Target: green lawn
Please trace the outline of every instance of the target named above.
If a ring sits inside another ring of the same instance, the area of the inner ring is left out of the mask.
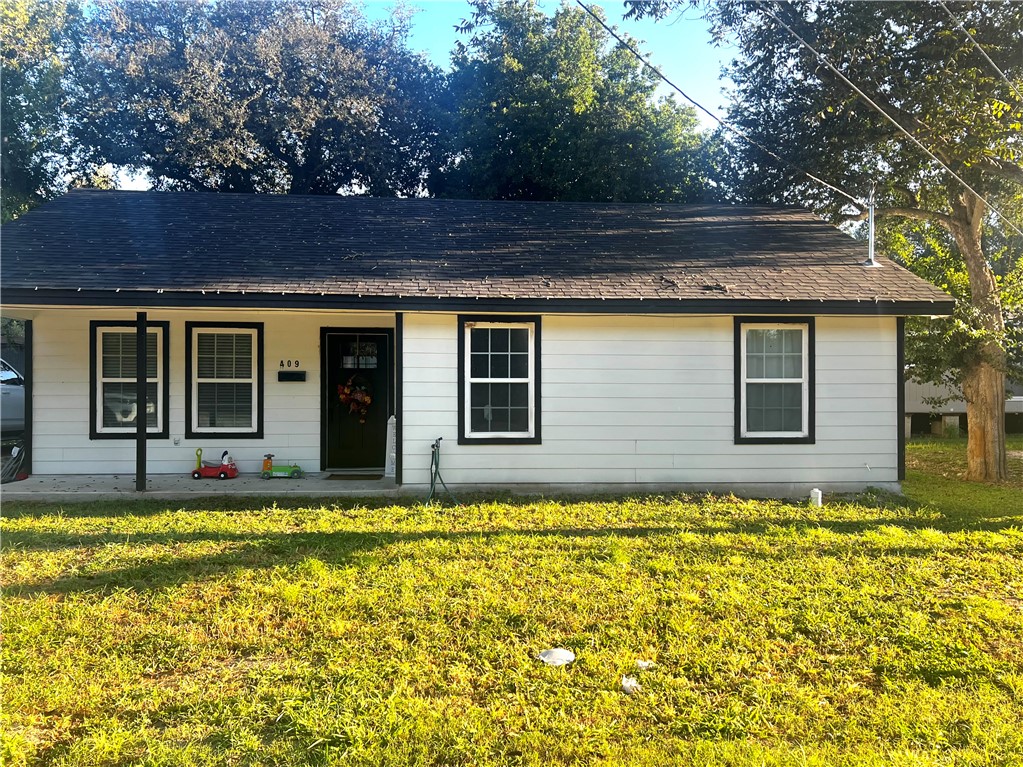
[[[1002,487],[961,483],[963,442],[910,444],[907,498],[870,493],[854,502],[829,498],[825,507],[710,497],[675,497],[579,502],[508,500],[457,507],[272,505],[237,501],[230,507],[137,502],[50,506],[8,503],[3,507],[2,723],[5,765],[751,765],[1023,765],[1023,461],[1013,459],[1013,481]],[[534,658],[541,649],[570,647],[579,658],[568,668],[550,669]],[[636,674],[643,689],[629,696],[619,688],[623,674]],[[637,659],[656,661],[653,670],[635,672]]]

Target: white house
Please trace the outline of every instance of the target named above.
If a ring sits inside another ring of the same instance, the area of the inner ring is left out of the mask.
[[[806,211],[767,207],[536,203],[137,192],[75,191],[3,227],[3,312],[30,321],[30,469],[36,474],[130,473],[135,470],[138,404],[135,332],[142,311],[146,329],[146,467],[150,473],[181,473],[194,461],[195,448],[231,451],[243,472],[258,472],[263,453],[275,452],[322,472],[379,472],[384,464],[388,417],[396,422],[397,482],[414,488],[429,483],[430,445],[442,436],[447,485],[710,489],[785,495],[817,487],[832,491],[897,486],[903,470],[902,326],[905,315],[950,313],[953,300],[933,286],[883,258],[879,268],[864,266],[866,248]]]

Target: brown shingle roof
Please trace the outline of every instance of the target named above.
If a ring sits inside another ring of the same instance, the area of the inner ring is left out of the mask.
[[[535,299],[563,301],[774,301],[935,303],[934,315],[951,308],[951,299],[932,285],[885,259],[881,269],[863,268],[867,248],[805,210],[711,205],[551,203],[102,191],[78,189],[2,228],[2,275],[4,291],[103,291],[260,293],[295,296],[337,296],[403,299]]]

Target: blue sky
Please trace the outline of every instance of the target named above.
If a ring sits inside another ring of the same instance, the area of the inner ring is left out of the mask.
[[[640,21],[622,19],[625,11],[622,2],[595,2],[586,4],[603,8],[610,23],[631,36],[642,41],[641,52],[671,80],[689,95],[711,111],[723,118],[725,98],[721,93],[722,82],[719,78],[721,66],[734,55],[726,48],[713,47],[707,24],[692,8],[659,22],[647,19]],[[465,0],[406,0],[406,5],[417,10],[412,21],[411,47],[426,53],[435,64],[445,69],[449,68],[449,53],[459,36],[454,27],[471,15],[471,8]],[[395,6],[393,0],[367,0],[365,9],[369,18],[380,18]],[[538,0],[539,7],[551,15],[561,4],[556,0]],[[716,124],[699,111],[701,126],[710,127]],[[673,92],[666,86],[662,86],[661,93]]]

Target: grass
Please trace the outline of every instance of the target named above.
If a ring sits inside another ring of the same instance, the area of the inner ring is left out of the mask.
[[[830,499],[825,507],[709,496],[568,501],[508,499],[457,507],[400,505],[260,506],[241,500],[175,507],[148,501],[57,506],[4,504],[3,763],[20,765],[1023,765],[1023,461],[1006,487],[962,483],[963,442],[911,443],[906,498],[872,493],[854,500]],[[578,659],[565,669],[548,668],[534,658],[540,650],[558,645],[574,650]],[[637,676],[643,689],[627,696],[619,685],[624,674]],[[656,661],[653,670],[636,671],[638,659]]]

